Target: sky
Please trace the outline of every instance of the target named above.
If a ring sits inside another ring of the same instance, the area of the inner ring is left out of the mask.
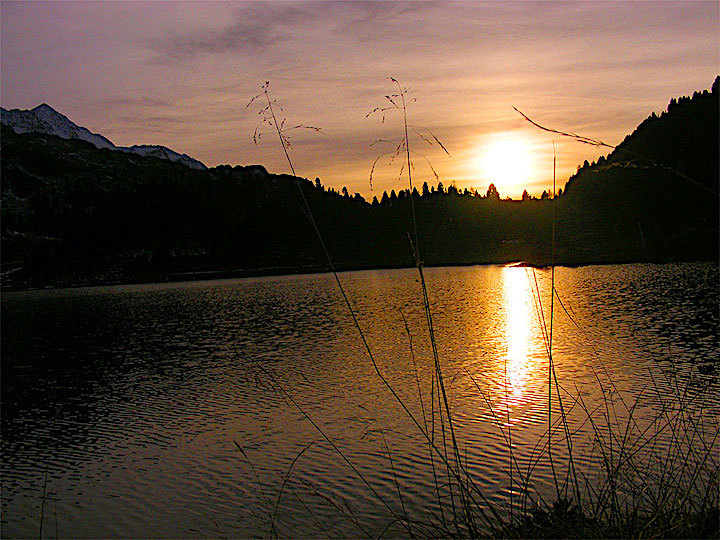
[[[381,2],[182,2],[178,1],[16,2],[2,0],[0,7],[0,102],[4,108],[28,109],[45,102],[75,122],[107,137],[116,145],[159,144],[194,157],[209,166],[262,164],[272,173],[290,172],[277,138],[262,125],[257,145],[252,138],[260,118],[258,102],[246,107],[266,81],[289,126],[301,124],[319,127],[321,131],[299,129],[286,133],[292,145],[291,155],[296,173],[340,190],[343,186],[368,198],[408,187],[399,159],[389,159],[403,130],[397,111],[367,116],[372,109],[389,105],[384,96],[398,91],[391,77],[407,90],[411,143],[415,182],[437,184],[429,162],[443,183],[485,191],[492,181],[502,196],[519,197],[524,188],[536,196],[553,185],[553,142],[557,156],[557,181],[560,188],[586,158],[591,161],[608,152],[543,132],[524,121],[513,106],[544,126],[577,133],[616,145],[648,115],[665,109],[670,99],[708,88],[720,71],[719,2],[713,1],[525,2]],[[429,130],[449,152],[416,136]]]

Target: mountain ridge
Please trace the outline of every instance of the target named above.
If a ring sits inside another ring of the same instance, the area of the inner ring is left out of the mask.
[[[208,169],[203,163],[187,155],[176,152],[166,147],[158,145],[135,145],[128,147],[119,147],[102,135],[92,132],[88,129],[74,123],[70,119],[47,104],[43,103],[28,110],[0,108],[0,118],[1,123],[8,126],[19,134],[35,132],[58,136],[65,139],[76,139],[83,140],[92,144],[99,149],[106,149],[132,153],[148,157],[153,157],[180,163],[193,169],[202,170]]]
[[[413,230],[411,196],[414,200],[419,242],[425,266],[522,262],[537,266],[709,260],[718,261],[718,197],[707,193],[718,189],[718,118],[720,90],[714,89],[676,102],[667,112],[642,122],[618,152],[581,166],[561,196],[537,199],[507,200],[440,186],[411,195],[407,188],[370,204],[360,196],[324,188],[320,181],[268,173],[262,165],[221,166],[199,171],[168,161],[97,148],[88,142],[37,133],[18,134],[2,125],[2,270],[14,272],[3,278],[3,287],[26,288],[51,283],[57,285],[163,280],[326,271],[328,266],[299,194],[305,199],[337,269],[403,267],[415,264],[407,233]],[[556,231],[554,257],[551,250],[552,229]]]

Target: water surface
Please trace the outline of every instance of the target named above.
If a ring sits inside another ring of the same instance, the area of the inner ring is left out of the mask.
[[[42,517],[43,536],[185,537],[269,535],[271,524],[280,536],[378,536],[393,521],[392,512],[424,520],[439,515],[426,440],[378,376],[331,274],[151,285],[139,285],[5,293],[2,297],[2,536],[38,536]],[[686,402],[711,435],[718,430],[718,268],[716,263],[558,268],[551,318],[550,271],[502,266],[425,269],[439,355],[465,468],[492,503],[520,497],[517,470],[510,481],[508,442],[500,429],[509,429],[519,470],[533,461],[547,435],[548,347],[551,319],[556,376],[570,417],[582,419],[578,395],[588,409],[609,399],[620,411],[613,421],[622,424],[622,400],[639,400],[636,417],[650,423],[659,403]],[[430,401],[432,358],[416,269],[340,273],[378,369],[422,426],[436,406]],[[575,449],[578,466],[595,471],[592,435],[585,425]],[[532,475],[539,497],[553,484],[547,461],[540,460]],[[568,455],[559,441],[554,450],[559,463]]]

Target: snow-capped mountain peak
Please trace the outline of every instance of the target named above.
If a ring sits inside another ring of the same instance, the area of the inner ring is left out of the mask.
[[[155,157],[172,161],[182,163],[191,168],[200,169],[206,169],[205,165],[186,154],[181,154],[163,146],[155,145],[132,145],[134,146],[119,148],[123,151],[138,154],[144,156]]]
[[[105,137],[91,132],[86,128],[78,126],[48,105],[44,103],[30,110],[23,110],[15,109],[9,110],[1,109],[2,124],[10,125],[17,133],[38,132],[55,135],[68,139],[79,139],[89,142],[98,148],[107,148],[114,149],[115,145]]]
[[[118,147],[105,137],[91,132],[86,128],[77,125],[47,104],[43,103],[30,110],[10,109],[0,108],[0,117],[2,124],[8,125],[17,133],[38,132],[57,136],[67,139],[79,139],[89,142],[98,148],[104,148],[159,158],[181,163],[191,168],[203,170],[207,168],[203,163],[184,154],[180,154],[162,146],[137,145],[130,147]]]

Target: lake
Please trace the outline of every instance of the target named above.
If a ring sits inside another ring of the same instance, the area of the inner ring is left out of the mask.
[[[374,536],[406,533],[397,516],[421,522],[442,522],[449,503],[439,455],[431,463],[425,429],[442,446],[437,383],[432,374],[433,357],[416,269],[339,273],[384,383],[377,373],[331,274],[16,292],[2,294],[2,536],[48,537],[188,537],[285,536]],[[717,457],[719,351],[718,264],[710,263],[557,268],[551,318],[551,270],[497,266],[425,268],[440,365],[462,467],[488,506],[503,508],[540,497],[551,499],[556,480],[566,486],[569,454],[560,412],[573,432],[573,465],[588,486],[602,479],[600,439],[616,429],[637,441],[655,434],[636,456],[652,470],[657,455],[664,456],[679,440],[659,422],[673,411],[700,428],[678,442],[685,447],[704,445]],[[553,467],[547,455],[548,395],[548,345],[551,320],[555,377],[551,407]],[[442,417],[447,443],[450,428]]]

